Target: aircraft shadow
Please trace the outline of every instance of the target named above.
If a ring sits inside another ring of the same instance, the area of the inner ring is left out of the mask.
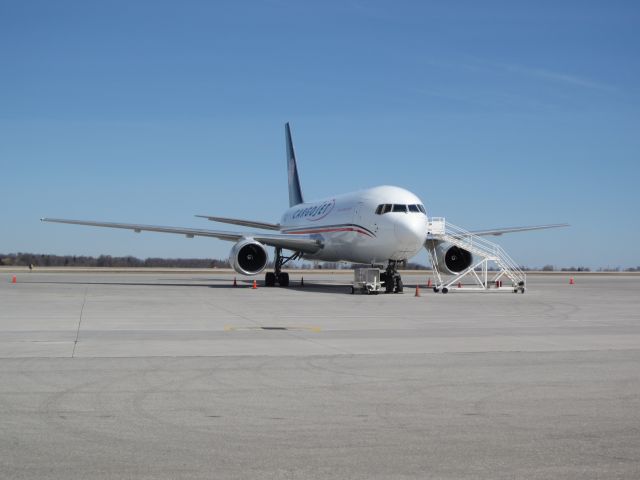
[[[237,289],[251,289],[253,285],[253,280],[245,280],[237,281],[237,287],[225,279],[223,283],[189,283],[185,282],[157,283],[148,282],[92,281],[44,281],[30,280],[19,282],[23,284],[58,285],[81,285],[88,286],[92,285],[109,286],[135,286],[158,287],[175,287],[198,288],[206,288],[232,290]],[[291,292],[308,293],[343,294],[351,294],[351,289],[350,285],[307,282],[302,285],[297,281],[292,283],[287,287],[265,287],[263,282],[258,282],[256,286],[260,289],[266,288],[272,290],[284,289]],[[210,281],[222,282],[222,280],[215,279]],[[201,278],[197,281],[203,281]]]
[[[22,281],[21,284],[39,284],[62,285],[103,285],[107,286],[111,285],[116,286],[139,286],[162,287],[196,287],[219,288],[233,288],[232,286],[203,284],[183,283],[157,283],[135,282],[107,282],[85,281]]]
[[[301,293],[314,293],[337,294],[351,294],[351,289],[350,285],[325,283],[305,282],[303,286],[298,282],[290,284],[288,287],[264,287],[267,288],[272,288],[276,289],[281,288],[294,292]]]

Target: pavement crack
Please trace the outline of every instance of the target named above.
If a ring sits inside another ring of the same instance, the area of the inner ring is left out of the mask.
[[[83,300],[80,312],[77,329],[73,347],[71,359],[72,358],[76,357],[75,356],[76,347],[79,339],[79,334],[81,326],[83,315],[83,313],[86,302],[88,290],[88,286],[85,288]]]

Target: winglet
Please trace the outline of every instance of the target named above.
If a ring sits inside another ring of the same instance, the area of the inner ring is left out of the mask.
[[[286,143],[287,164],[288,174],[289,202],[291,207],[304,202],[301,190],[297,167],[295,153],[291,136],[291,132],[289,123],[285,123]]]

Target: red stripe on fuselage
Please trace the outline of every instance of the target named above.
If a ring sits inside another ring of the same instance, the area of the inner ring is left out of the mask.
[[[315,229],[308,230],[290,231],[282,232],[289,234],[302,234],[319,233],[334,232],[349,231],[353,231],[367,236],[374,237],[366,231],[357,228],[349,227],[343,227],[341,228]]]

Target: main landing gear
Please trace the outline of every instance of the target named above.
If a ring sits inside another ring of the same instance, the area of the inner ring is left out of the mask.
[[[288,257],[283,257],[281,248],[276,248],[275,250],[274,271],[265,273],[265,286],[270,287],[275,286],[276,282],[282,287],[286,287],[289,286],[289,274],[281,271],[283,266],[290,261],[301,257],[301,253],[297,252]]]
[[[385,272],[381,273],[380,277],[380,281],[384,284],[386,293],[403,293],[403,283],[400,275],[397,270],[397,267],[399,262],[394,260],[389,260],[387,267]]]

